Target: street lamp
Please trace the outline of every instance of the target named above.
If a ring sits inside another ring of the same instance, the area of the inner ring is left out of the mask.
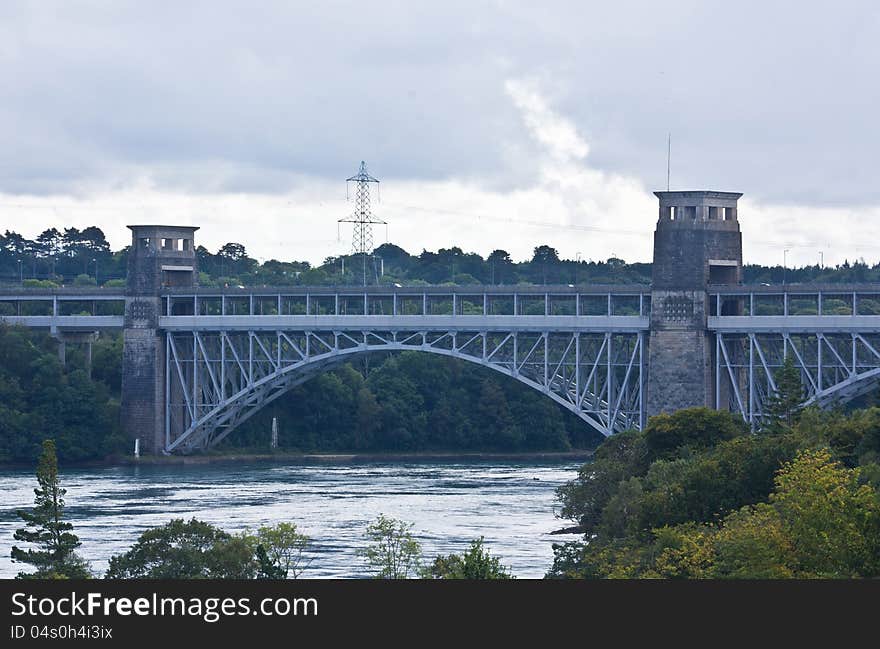
[[[789,252],[789,249],[784,249],[783,272],[783,280],[782,282],[784,286],[786,283],[787,257],[787,253]]]
[[[20,285],[24,286],[23,285],[23,264],[22,259],[18,259],[19,268],[20,272]]]
[[[579,269],[581,264],[582,258],[582,252],[576,252],[576,256],[575,279],[575,285],[578,285],[579,281]]]
[[[98,262],[96,258],[93,258],[92,261],[95,265],[95,272],[96,286],[99,286],[98,273]]]

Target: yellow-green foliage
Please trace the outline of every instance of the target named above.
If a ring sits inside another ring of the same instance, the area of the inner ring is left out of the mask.
[[[725,578],[775,579],[784,578],[847,578],[880,576],[880,499],[874,488],[860,482],[860,469],[846,467],[834,460],[828,448],[802,450],[778,472],[768,501],[747,506],[728,514],[716,524],[690,522],[651,529],[648,542],[640,543],[635,537],[603,544],[600,538],[585,546],[579,559],[580,569],[572,572],[581,576],[609,578]]]

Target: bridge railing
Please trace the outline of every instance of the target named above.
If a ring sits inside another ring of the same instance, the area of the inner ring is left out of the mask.
[[[710,288],[710,316],[786,317],[791,316],[880,316],[880,284],[824,284],[820,285],[764,285]]]
[[[650,312],[650,292],[648,286],[517,286],[327,287],[242,288],[171,290],[163,295],[163,315],[237,316],[252,315],[357,316],[562,316],[647,317]]]
[[[14,292],[8,290],[0,293],[0,317],[11,316],[18,318],[37,317],[98,316],[102,317],[115,316],[122,316],[124,312],[124,294],[118,290],[78,288],[74,289],[24,289]]]

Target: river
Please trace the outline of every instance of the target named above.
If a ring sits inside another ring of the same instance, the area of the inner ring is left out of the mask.
[[[414,523],[413,532],[422,545],[425,558],[465,550],[471,539],[484,535],[487,548],[520,578],[541,578],[552,563],[551,543],[576,539],[573,535],[548,535],[550,531],[570,524],[555,517],[555,488],[575,476],[579,463],[482,462],[374,463],[319,465],[283,465],[261,462],[221,463],[198,465],[150,465],[63,470],[62,484],[67,490],[66,513],[82,543],[80,554],[90,561],[94,571],[103,574],[112,555],[126,551],[143,531],[174,518],[198,517],[231,532],[282,521],[293,522],[312,539],[305,578],[344,578],[369,576],[356,550],[365,546],[364,529],[380,513]],[[22,525],[15,510],[33,506],[34,472],[8,469],[0,471],[0,577],[10,578],[26,566],[12,563],[9,556],[14,530]]]

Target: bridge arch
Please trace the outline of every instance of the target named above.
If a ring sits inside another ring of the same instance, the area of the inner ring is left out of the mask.
[[[294,387],[345,362],[376,352],[420,351],[468,361],[511,377],[552,399],[604,435],[643,424],[643,399],[644,335],[638,332],[626,334],[563,332],[347,332],[279,331],[211,332],[169,332],[166,336],[166,453],[186,453],[214,446],[250,417]]]

